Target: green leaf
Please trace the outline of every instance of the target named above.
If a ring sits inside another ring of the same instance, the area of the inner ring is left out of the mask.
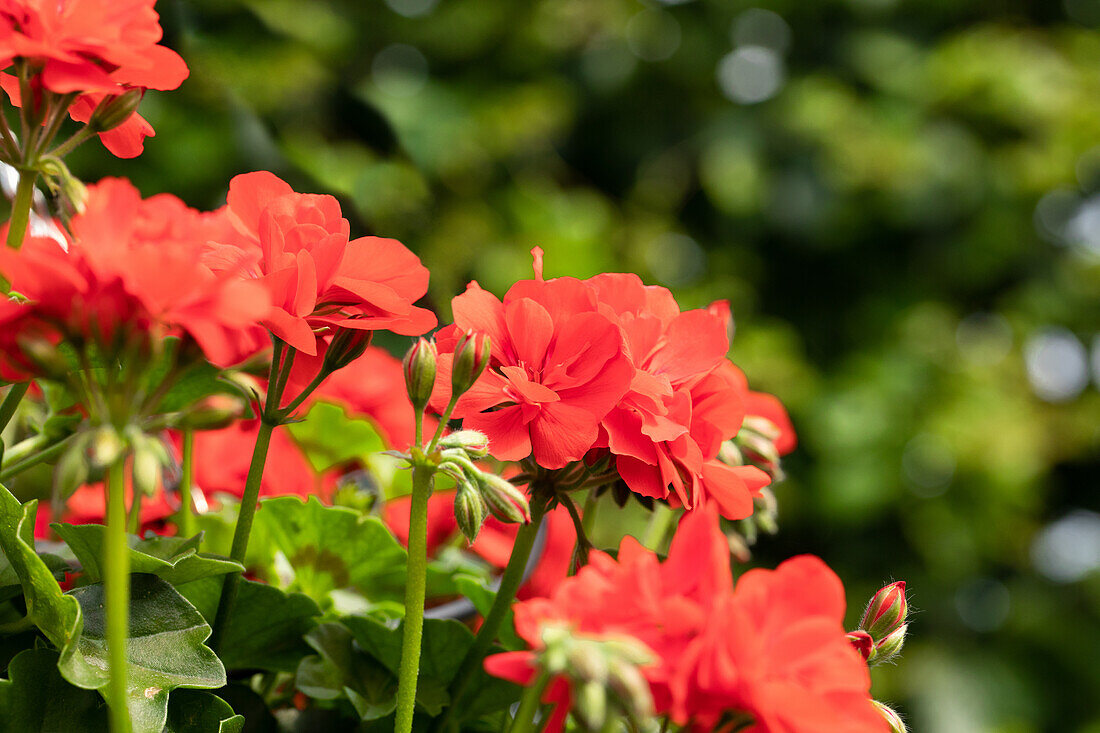
[[[170,691],[180,687],[214,689],[226,684],[225,668],[213,651],[202,643],[211,635],[211,629],[197,610],[166,581],[150,574],[133,574],[131,579],[130,634],[127,645],[128,675],[128,705],[135,733],[160,733],[165,725]],[[77,643],[87,664],[100,671],[105,686],[108,661],[105,633],[104,585],[94,584],[74,590],[69,596],[78,600],[84,615],[84,629]]]
[[[106,671],[89,667],[76,643],[83,629],[82,611],[78,600],[63,593],[49,565],[35,552],[33,534],[37,500],[22,504],[4,487],[0,484],[0,546],[19,579],[22,587],[28,615],[60,652],[58,664],[64,677],[72,683],[87,689],[96,689],[106,683]]]
[[[128,535],[127,540],[130,547],[131,572],[154,574],[175,586],[209,576],[218,576],[243,570],[243,566],[230,560],[196,552],[203,537],[199,534],[189,539],[157,536],[144,539],[134,535]],[[55,523],[50,525],[68,545],[82,565],[85,579],[91,582],[98,582],[102,577],[101,562],[107,527],[97,524],[75,525],[64,523]]]
[[[47,649],[28,649],[18,654],[8,665],[8,680],[0,680],[0,718],[4,730],[21,733],[106,733],[108,726],[105,706],[99,695],[92,691],[72,686],[64,680],[58,670],[59,656],[56,651]]]
[[[406,552],[381,520],[344,507],[323,506],[314,496],[304,503],[300,498],[287,496],[264,500],[256,513],[246,566],[257,569],[260,575],[273,584],[305,593],[324,605],[330,604],[328,594],[335,589],[354,588],[372,602],[402,599],[405,578]]]
[[[361,721],[373,720],[391,714],[396,708],[397,679],[393,674],[376,660],[356,647],[352,633],[340,623],[325,623],[312,630],[306,637],[306,641],[317,653],[303,658],[296,674],[296,684],[303,693],[319,700],[347,699],[355,709]]]
[[[486,578],[462,574],[455,576],[454,581],[458,592],[470,600],[483,617],[489,613],[496,596],[496,590],[490,586]],[[519,638],[514,631],[513,614],[510,608],[502,625],[499,635],[499,641],[506,650],[513,651],[527,648],[526,643]]]
[[[2,550],[0,550],[0,602],[22,594],[21,582],[17,572]],[[39,552],[38,556],[46,565],[56,579],[63,579],[65,571],[70,569],[69,564],[62,558],[50,553]]]
[[[368,420],[349,417],[342,407],[330,403],[318,402],[310,409],[306,420],[288,425],[289,433],[304,451],[315,469],[321,471],[359,459],[364,459],[387,448],[379,432]]]
[[[235,714],[231,706],[219,697],[211,693],[194,690],[176,690],[170,697],[166,724],[163,733],[241,733],[244,727],[245,717]]]
[[[417,701],[430,715],[437,715],[449,701],[447,690],[474,638],[473,633],[464,625],[455,620],[425,619],[423,631]],[[368,616],[345,617],[343,621],[361,647],[394,674],[398,673],[401,655],[403,620],[384,621]]]
[[[274,672],[294,672],[302,658],[312,652],[310,648],[302,638],[315,624],[314,619],[321,614],[316,602],[301,594],[284,592],[266,584],[242,580],[239,587],[238,597],[227,623],[221,648],[223,663],[230,669],[256,669]],[[222,577],[209,577],[179,587],[179,591],[209,620],[214,619],[222,586]]]

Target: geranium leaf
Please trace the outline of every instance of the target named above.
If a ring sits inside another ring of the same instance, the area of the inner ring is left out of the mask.
[[[182,689],[173,692],[169,700],[167,721],[162,733],[241,733],[244,727],[245,717],[236,714],[231,706],[219,697],[209,692]]]
[[[314,619],[321,614],[316,602],[301,594],[284,592],[266,584],[242,580],[239,587],[238,597],[228,621],[222,645],[222,660],[229,669],[256,669],[274,672],[294,672],[302,657],[312,652],[302,638],[315,624]],[[179,587],[179,591],[208,619],[212,620],[216,612],[222,585],[222,577],[208,577]]]
[[[134,535],[128,535],[127,539],[130,549],[131,572],[155,574],[174,586],[210,576],[218,576],[243,570],[243,566],[228,559],[196,552],[202,539],[200,534],[190,538],[168,537],[152,537],[144,539]],[[87,581],[98,582],[102,577],[101,561],[103,554],[106,527],[98,524],[75,525],[64,523],[55,523],[50,525],[68,545],[82,565],[84,577]]]
[[[55,651],[47,649],[28,649],[15,656],[8,666],[8,680],[0,680],[0,718],[6,731],[22,733],[53,733],[60,730],[69,733],[105,733],[108,729],[106,708],[100,696],[92,691],[75,687],[64,680],[58,669],[59,654]]]
[[[306,637],[306,641],[317,653],[303,658],[297,672],[296,681],[299,690],[313,698],[321,700],[345,699],[349,701],[362,721],[373,720],[391,714],[396,708],[397,678],[376,660],[355,646],[353,634],[340,623],[325,623],[312,630]]]
[[[426,619],[424,623],[417,694],[417,701],[429,715],[437,715],[449,701],[447,690],[474,638],[468,627],[454,620]],[[396,674],[400,663],[403,627],[403,620],[384,621],[368,616],[345,617],[342,622],[350,631],[362,649],[376,659],[391,672]]]
[[[88,689],[95,689],[106,684],[106,671],[89,666],[84,660],[76,643],[83,629],[82,609],[77,599],[63,593],[51,569],[34,549],[33,532],[37,501],[33,500],[22,505],[4,486],[0,485],[0,546],[22,585],[28,616],[60,652],[58,665],[65,678],[75,685]]]
[[[314,496],[305,502],[296,497],[275,497],[262,502],[256,514],[250,544],[255,549],[246,560],[246,564],[274,585],[305,593],[324,606],[330,605],[329,593],[336,589],[353,588],[371,602],[402,599],[405,578],[406,552],[381,520],[349,508],[322,505]]]
[[[379,432],[368,420],[350,418],[342,407],[319,401],[309,410],[308,419],[287,426],[290,434],[304,451],[315,469],[320,472],[355,459],[362,459],[387,448]]]
[[[130,634],[127,644],[128,676],[128,705],[135,733],[161,733],[166,721],[169,693],[177,687],[215,689],[226,684],[225,668],[213,651],[202,643],[210,636],[211,629],[198,611],[166,581],[150,574],[133,574],[131,579]],[[77,588],[69,594],[79,602],[84,615],[84,628],[77,644],[86,664],[101,671],[105,685],[108,662],[105,633],[104,585],[96,584]]]

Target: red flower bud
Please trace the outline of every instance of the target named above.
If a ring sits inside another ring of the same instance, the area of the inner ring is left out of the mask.
[[[858,651],[865,661],[869,660],[874,646],[874,641],[871,636],[867,632],[860,630],[848,632],[847,637],[852,646]]]
[[[424,410],[432,394],[437,368],[437,351],[434,342],[421,338],[408,351],[403,361],[404,377],[409,398],[414,408],[418,413]]]
[[[906,622],[908,610],[905,588],[905,581],[898,581],[881,588],[873,597],[867,607],[859,627],[870,634],[877,642]]]
[[[468,330],[459,339],[455,347],[454,354],[452,377],[452,388],[454,396],[461,395],[470,389],[484,371],[489,364],[491,347],[489,337],[485,334]]]

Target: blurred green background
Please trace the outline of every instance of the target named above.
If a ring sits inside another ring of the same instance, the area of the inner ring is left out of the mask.
[[[394,236],[420,254],[433,273],[431,302],[446,318],[449,300],[471,277],[497,292],[530,273],[530,247],[545,247],[548,276],[628,269],[674,290],[685,308],[728,297],[738,322],[732,355],[757,387],[776,393],[789,405],[802,440],[779,490],[782,533],[759,544],[757,560],[769,565],[799,551],[821,554],[844,577],[853,607],[890,579],[907,579],[917,609],[902,664],[875,671],[875,696],[900,706],[914,732],[1100,732],[1100,81],[1100,0],[691,0],[644,3],[632,0],[161,0],[166,39],[187,59],[193,74],[178,92],[149,95],[141,109],[158,130],[138,161],[118,161],[91,144],[69,158],[74,171],[89,181],[110,173],[131,176],[146,194],[169,190],[204,208],[220,204],[233,173],[271,168],[301,189],[340,195],[355,231]]]

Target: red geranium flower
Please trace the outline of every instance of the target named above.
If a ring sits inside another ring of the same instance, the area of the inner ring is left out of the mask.
[[[709,500],[717,503],[723,515],[735,519],[751,515],[753,508],[752,495],[770,481],[765,473],[751,466],[730,467],[716,460],[722,441],[735,436],[745,416],[742,390],[732,374],[733,367],[726,359],[729,343],[727,320],[721,309],[681,311],[671,293],[665,288],[644,285],[635,274],[602,274],[587,281],[596,291],[601,311],[616,319],[636,369],[628,392],[601,423],[604,443],[616,457],[616,468],[628,487],[636,493],[692,508]]]
[[[679,660],[674,686],[675,700],[674,717],[700,733],[712,730],[725,712],[732,708],[750,713],[755,722],[748,730],[757,733],[858,733],[889,730],[884,719],[874,708],[869,697],[870,678],[866,664],[847,639],[843,626],[845,599],[841,581],[818,557],[800,556],[782,563],[776,570],[750,570],[739,579],[732,595],[718,599],[703,631]]]
[[[295,193],[287,183],[265,171],[235,176],[230,183],[227,212],[237,234],[210,244],[205,260],[215,269],[258,279],[270,291],[274,306],[262,321],[278,338],[307,355],[318,354],[316,330],[343,328],[366,330],[386,329],[405,335],[418,335],[436,326],[435,315],[412,304],[426,292],[429,274],[416,256],[395,240],[368,236],[349,241],[350,224],[341,215],[339,204],[333,196]]]
[[[818,558],[802,557],[785,563],[776,571],[749,571],[733,586],[729,565],[729,549],[713,509],[686,514],[664,563],[630,537],[623,541],[616,560],[598,551],[575,576],[562,580],[548,597],[515,604],[516,632],[536,649],[541,643],[541,629],[548,624],[566,624],[585,635],[624,635],[637,639],[655,653],[658,663],[641,670],[649,682],[657,713],[670,713],[674,721],[698,731],[712,731],[726,712],[748,712],[760,733],[797,733],[883,731],[883,724],[871,704],[867,667],[848,642],[842,626],[845,599],[839,580]],[[529,651],[493,655],[486,660],[486,670],[522,684],[530,680],[535,653]],[[567,688],[552,684],[543,700],[560,704],[548,730],[560,731],[570,699]]]
[[[165,194],[143,200],[131,183],[122,179],[107,179],[88,187],[86,210],[72,219],[68,252],[53,239],[29,237],[21,249],[0,251],[0,268],[12,283],[14,289],[33,302],[26,316],[73,337],[109,340],[121,329],[145,331],[152,340],[175,334],[189,335],[202,349],[209,361],[224,366],[236,363],[254,353],[267,339],[256,323],[271,308],[267,292],[258,284],[212,271],[200,262],[206,234],[219,227],[215,216],[189,209],[178,198]]]
[[[113,98],[131,89],[176,89],[188,75],[187,65],[177,53],[158,44],[162,36],[158,15],[153,8],[155,0],[3,0],[0,4],[0,68],[8,67],[17,58],[27,59],[36,73],[31,82],[36,89],[62,94],[77,93],[81,95],[70,109],[70,115],[79,121],[87,121],[99,101]],[[104,145],[118,157],[133,157],[141,153],[143,137],[155,134],[146,121],[134,113],[118,127],[100,134]],[[18,81],[10,74],[0,75],[0,84],[18,107],[21,103]]]
[[[454,417],[463,419],[463,427],[480,431],[490,439],[490,452],[500,460],[520,460],[530,455],[543,468],[557,469],[582,458],[598,439],[600,422],[628,389],[634,369],[624,349],[618,326],[607,316],[598,312],[593,289],[575,278],[541,279],[540,251],[536,256],[536,279],[516,282],[501,301],[474,282],[452,302],[455,323],[438,332],[439,372],[431,405],[439,409],[450,399],[450,377],[453,351],[461,334],[467,330],[487,334],[491,340],[491,362],[476,384],[457,401]]]

